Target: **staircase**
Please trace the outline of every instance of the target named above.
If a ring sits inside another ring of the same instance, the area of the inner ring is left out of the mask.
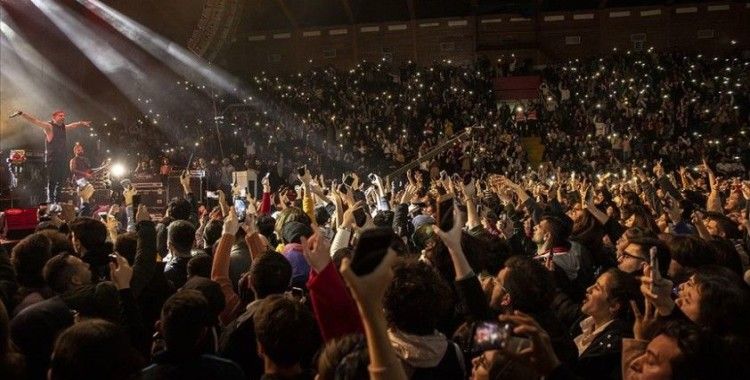
[[[544,150],[544,146],[541,142],[541,137],[525,137],[520,139],[520,143],[526,152],[531,165],[535,167],[541,163],[543,155]]]

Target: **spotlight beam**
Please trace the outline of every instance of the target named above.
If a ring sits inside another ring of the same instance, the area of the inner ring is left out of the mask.
[[[116,30],[177,72],[187,78],[193,79],[197,76],[213,87],[220,88],[228,92],[232,92],[236,90],[239,84],[237,80],[221,70],[212,68],[209,63],[175,43],[161,36],[97,0],[77,0],[84,6],[107,22]]]

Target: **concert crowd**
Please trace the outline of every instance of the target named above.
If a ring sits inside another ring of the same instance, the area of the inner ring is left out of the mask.
[[[217,126],[211,119],[164,137],[152,132],[154,118],[144,116],[134,129],[97,129],[109,147],[143,152],[133,171],[167,174],[170,164],[181,170],[194,150],[193,168],[205,169],[209,190],[221,189],[217,205],[201,202],[186,173],[180,176],[181,197],[170,200],[164,218],[154,221],[135,190],[126,187],[121,201],[97,215],[91,186],[80,187],[81,209],[47,207],[35,232],[0,257],[0,377],[39,379],[542,379],[750,379],[750,260],[750,178],[748,60],[738,58],[617,50],[606,56],[560,63],[543,69],[539,99],[495,105],[492,79],[509,71],[502,63],[481,60],[467,68],[443,62],[427,67],[364,62],[347,72],[324,67],[284,77],[260,74],[249,82],[264,107],[230,107]],[[259,171],[263,190],[256,199],[231,182],[231,171],[246,168]],[[544,147],[540,164],[527,154],[521,140]],[[256,105],[259,100],[223,94],[218,102]],[[404,173],[397,170],[421,156],[422,162]],[[184,125],[166,114],[158,123]]]

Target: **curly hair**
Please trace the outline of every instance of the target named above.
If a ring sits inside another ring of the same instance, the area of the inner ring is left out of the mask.
[[[383,302],[387,320],[389,325],[405,332],[418,335],[427,335],[433,333],[440,319],[448,311],[452,295],[449,286],[433,268],[422,262],[414,260],[407,260],[401,262],[394,267],[394,276],[393,280],[386,290]]]
[[[725,267],[712,265],[696,269],[695,280],[699,287],[700,291],[699,319],[698,324],[718,334],[733,332],[745,335],[749,329],[747,321],[750,316],[750,295],[747,286],[737,274]]]

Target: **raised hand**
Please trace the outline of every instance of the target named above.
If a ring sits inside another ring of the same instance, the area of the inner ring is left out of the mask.
[[[133,276],[133,270],[125,258],[116,253],[110,255],[114,262],[109,262],[110,277],[118,290],[126,289],[130,288],[130,283]]]
[[[416,192],[416,186],[411,184],[408,184],[405,188],[401,197],[401,199],[400,203],[403,204],[408,204],[412,201],[411,200]]]
[[[87,184],[86,186],[81,189],[79,189],[78,193],[83,203],[88,203],[90,199],[93,195],[95,191],[95,190],[92,184]]]
[[[112,215],[111,214],[107,214],[105,223],[107,230],[115,234],[116,236],[119,225],[119,224],[118,220]]]
[[[381,262],[371,273],[362,276],[358,276],[351,270],[351,261],[348,257],[343,259],[340,269],[342,276],[352,292],[354,298],[357,302],[360,309],[365,314],[372,311],[378,310],[382,310],[382,300],[388,284],[392,281],[393,277],[392,267],[397,262],[397,255],[395,251],[389,248],[388,252]]]
[[[640,289],[646,301],[652,303],[659,315],[664,316],[670,315],[675,305],[674,301],[671,298],[671,293],[673,286],[672,281],[662,278],[656,270],[646,263],[643,270],[644,274],[641,278],[641,284]]]
[[[271,191],[270,178],[269,180],[268,176],[264,176],[261,181],[261,183],[263,188],[263,192],[266,193],[270,193]]]
[[[318,228],[314,226],[314,234],[309,239],[304,237],[301,238],[301,242],[303,249],[303,254],[306,260],[315,271],[319,273],[324,270],[331,261],[330,252],[330,245],[325,237],[322,236]]]
[[[503,350],[504,353],[534,369],[542,376],[548,375],[561,364],[554,351],[549,334],[530,316],[518,311],[511,315],[507,314],[501,315],[499,318],[501,322],[511,322],[513,326],[513,332],[515,335],[526,336],[531,339],[531,345],[517,352],[513,352],[508,350]]]
[[[454,208],[454,220],[453,227],[448,231],[443,231],[436,225],[431,226],[433,230],[449,250],[456,252],[462,251],[461,241],[462,231],[465,221],[463,213],[458,210],[458,208]]]
[[[472,177],[470,181],[468,184],[464,184],[463,180],[461,183],[462,185],[462,190],[465,198],[467,199],[471,198],[471,199],[475,198],[477,193],[476,190],[475,181]]]
[[[225,216],[224,223],[222,229],[222,235],[228,235],[235,236],[239,229],[239,221],[236,213],[234,207],[230,207],[228,212],[226,218]]]
[[[633,328],[634,338],[638,340],[648,340],[648,334],[656,319],[656,309],[652,303],[647,300],[645,302],[645,310],[642,314],[637,304],[633,299],[629,302],[635,318]]]
[[[309,170],[305,167],[304,171],[304,175],[300,176],[299,174],[298,177],[303,184],[308,185],[312,180],[312,176]]]
[[[151,217],[145,205],[139,205],[135,218],[136,223],[144,221],[150,221]]]

